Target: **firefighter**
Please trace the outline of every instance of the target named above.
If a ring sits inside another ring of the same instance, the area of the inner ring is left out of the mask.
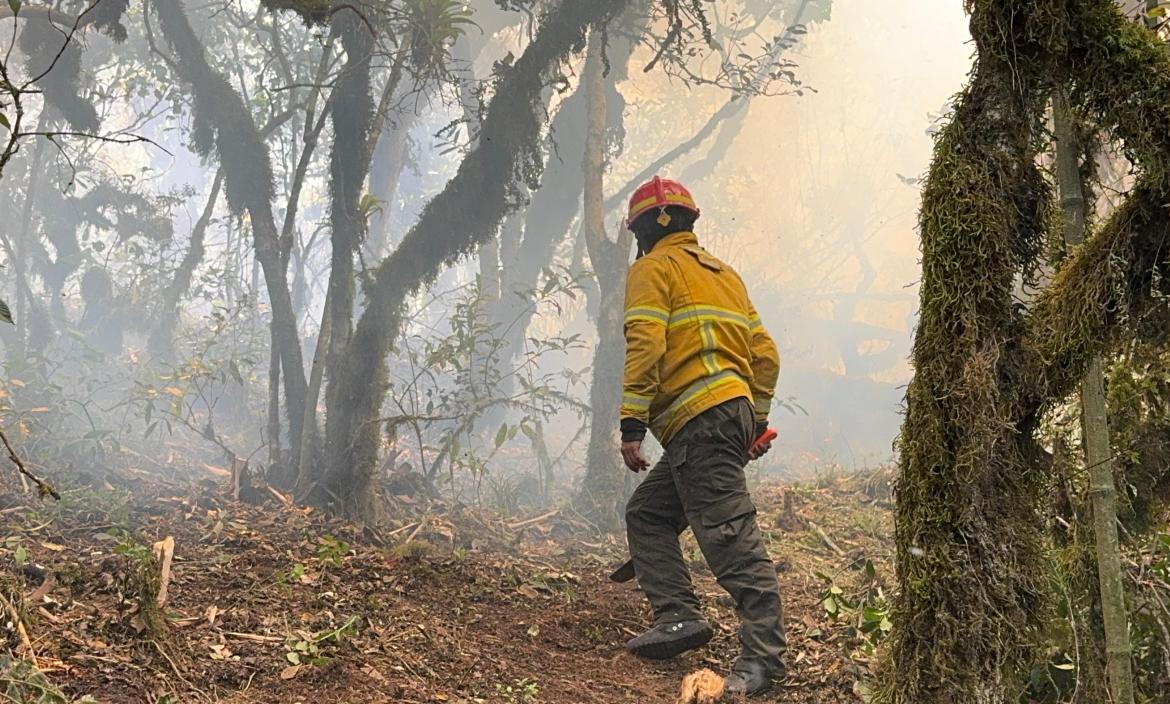
[[[677,537],[689,524],[719,584],[731,594],[740,618],[741,653],[727,681],[728,693],[752,695],[764,692],[783,671],[784,631],[776,570],[766,551],[745,480],[744,465],[768,451],[770,443],[752,446],[765,430],[779,369],[778,351],[762,323],[737,272],[702,248],[692,228],[701,213],[689,191],[677,182],[656,177],[636,191],[630,201],[628,221],[640,251],[628,274],[624,326],[627,345],[621,415],[622,454],[626,466],[635,473],[650,468],[640,446],[648,430],[664,447],[664,454],[631,496],[626,511],[629,549],[639,584],[653,606],[655,627],[627,643],[632,654],[653,659],[666,659],[706,644],[714,633],[699,607]]]

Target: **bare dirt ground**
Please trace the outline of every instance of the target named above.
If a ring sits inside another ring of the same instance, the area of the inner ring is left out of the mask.
[[[711,646],[667,664],[644,663],[625,653],[624,642],[649,624],[647,605],[634,584],[611,584],[606,575],[624,557],[618,541],[599,538],[577,519],[559,512],[507,518],[435,502],[403,500],[399,525],[373,533],[276,500],[257,506],[226,501],[216,481],[185,485],[146,476],[125,478],[136,487],[133,500],[116,500],[117,493],[73,489],[61,504],[51,506],[12,492],[1,495],[0,587],[24,618],[39,668],[69,696],[91,695],[100,702],[215,702],[252,703],[341,702],[559,704],[673,702],[682,676],[702,666],[724,672],[735,656],[735,618],[730,602],[699,561],[695,563],[696,584],[719,631]],[[765,486],[755,493],[786,598],[790,675],[765,702],[827,704],[862,701],[855,689],[870,674],[862,637],[849,625],[853,616],[825,606],[831,579],[845,601],[861,591],[871,595],[889,579],[890,515],[881,478],[789,487]],[[167,602],[161,612],[151,609],[159,566],[150,556],[149,544],[169,536],[176,542]],[[16,648],[20,642],[9,617],[2,631]]]

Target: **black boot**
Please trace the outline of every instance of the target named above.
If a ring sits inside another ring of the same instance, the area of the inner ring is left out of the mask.
[[[730,695],[737,695],[752,697],[765,693],[771,687],[774,675],[761,663],[749,661],[737,663],[734,670],[727,678],[725,684],[725,692]]]
[[[662,660],[672,658],[684,652],[700,647],[708,642],[713,637],[713,630],[705,620],[691,620],[658,625],[627,643],[628,650],[637,656],[649,659]]]

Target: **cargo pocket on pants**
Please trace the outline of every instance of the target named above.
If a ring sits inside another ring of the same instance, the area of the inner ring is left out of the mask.
[[[702,511],[700,518],[703,527],[715,535],[725,544],[732,543],[738,538],[746,523],[746,518],[756,515],[757,510],[749,495],[742,495],[720,500]]]

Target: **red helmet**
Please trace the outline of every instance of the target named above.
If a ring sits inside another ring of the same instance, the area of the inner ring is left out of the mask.
[[[652,180],[639,187],[632,195],[629,203],[628,222],[632,223],[640,216],[650,210],[656,208],[663,210],[668,206],[679,206],[694,212],[697,217],[701,213],[690,192],[679,182],[655,176]]]

